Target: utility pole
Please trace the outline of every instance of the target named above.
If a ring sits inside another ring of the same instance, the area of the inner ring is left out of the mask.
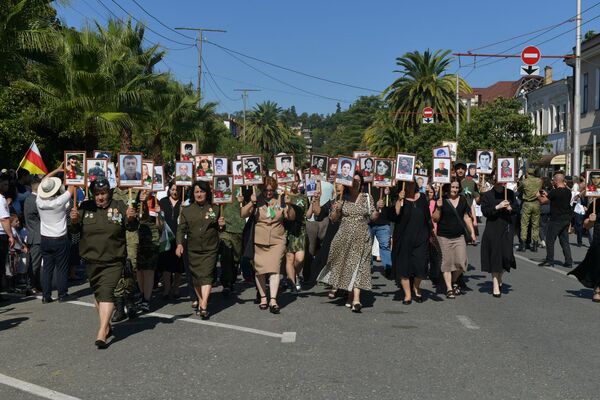
[[[198,102],[198,106],[201,107],[201,91],[202,69],[202,52],[203,32],[219,32],[224,33],[227,31],[218,29],[197,28],[181,27],[177,27],[176,30],[180,30],[195,31],[197,32],[196,45],[198,52],[198,86],[197,91],[199,99]]]
[[[246,116],[247,102],[248,92],[256,92],[260,91],[259,89],[241,88],[239,89],[234,89],[234,91],[241,91],[242,93],[243,105],[243,133],[242,138],[246,137],[245,136],[246,128]]]
[[[459,108],[460,104],[459,91],[459,75],[457,71],[456,76],[456,107],[455,105],[456,111],[456,115],[455,113],[456,121],[456,140],[458,141],[459,137],[460,127],[460,112]]]
[[[581,107],[581,102],[580,93],[581,89],[580,85],[581,65],[581,24],[582,20],[581,13],[581,0],[577,0],[576,32],[576,51],[575,58],[574,87],[573,138],[573,165],[572,176],[579,176],[580,172],[580,129]]]

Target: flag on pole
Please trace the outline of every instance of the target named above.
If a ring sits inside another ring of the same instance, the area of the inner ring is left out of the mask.
[[[47,174],[48,172],[47,168],[44,163],[39,150],[34,140],[19,165],[19,168],[23,168],[33,174]]]

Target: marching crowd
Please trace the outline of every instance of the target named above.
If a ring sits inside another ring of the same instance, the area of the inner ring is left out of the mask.
[[[596,225],[595,200],[585,197],[585,180],[555,173],[551,181],[537,177],[532,167],[515,184],[495,183],[494,173],[481,179],[461,161],[454,163],[450,183],[430,185],[418,181],[398,183],[384,190],[365,183],[362,170],[351,172],[351,186],[340,186],[322,179],[314,195],[307,197],[303,181],[297,179],[284,190],[274,177],[266,176],[259,187],[240,187],[234,202],[217,205],[213,203],[214,190],[210,182],[196,181],[186,190],[171,181],[164,192],[113,188],[104,177],[91,182],[87,195],[80,187],[63,187],[63,165],[45,176],[30,175],[25,169],[0,173],[0,260],[3,291],[22,289],[25,295],[40,295],[43,303],[53,302],[52,291],[58,290],[57,302],[69,301],[68,285],[82,263],[93,291],[100,322],[94,345],[105,349],[112,334],[112,324],[151,310],[154,290],[160,286],[164,300],[181,297],[182,278],[186,277],[191,305],[202,319],[209,319],[211,289],[218,281],[224,296],[234,296],[239,275],[248,283],[255,282],[257,307],[279,315],[278,292],[284,288],[296,293],[315,281],[328,285],[330,299],[343,296],[350,311],[361,313],[361,292],[372,290],[373,259],[380,258],[385,277],[395,280],[405,305],[424,302],[421,282],[429,278],[450,301],[466,291],[467,246],[480,244],[481,270],[492,275],[492,295],[499,299],[503,293],[503,274],[516,267],[513,242],[517,235],[518,251],[546,249],[546,258],[539,266],[554,265],[554,244],[557,237],[564,253],[564,266],[573,267],[568,231],[575,229],[579,246],[586,237],[591,247],[582,263],[570,272],[594,291],[593,300],[600,303],[600,238],[592,233]]]

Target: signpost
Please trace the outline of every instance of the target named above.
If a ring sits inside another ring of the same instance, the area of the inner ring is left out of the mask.
[[[429,124],[434,123],[434,117],[433,119],[434,112],[433,108],[429,107],[425,107],[423,110],[423,123],[425,124]]]
[[[527,46],[522,50],[521,55],[521,59],[524,65],[521,66],[520,70],[520,74],[527,76],[539,75],[539,66],[537,65],[541,58],[541,53],[539,49],[535,46]]]

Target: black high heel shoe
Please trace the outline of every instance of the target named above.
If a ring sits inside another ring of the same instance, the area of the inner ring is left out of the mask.
[[[279,314],[280,312],[280,306],[279,308],[278,304],[273,304],[269,306],[269,311],[273,314]]]
[[[208,320],[210,316],[210,314],[207,309],[202,309],[201,307],[199,314],[202,320]]]
[[[267,303],[259,303],[259,309],[262,310],[267,310],[269,307]],[[267,298],[267,296],[260,296],[260,299]]]
[[[94,343],[98,350],[99,349],[104,349],[108,348],[108,344],[105,340],[97,339]]]

